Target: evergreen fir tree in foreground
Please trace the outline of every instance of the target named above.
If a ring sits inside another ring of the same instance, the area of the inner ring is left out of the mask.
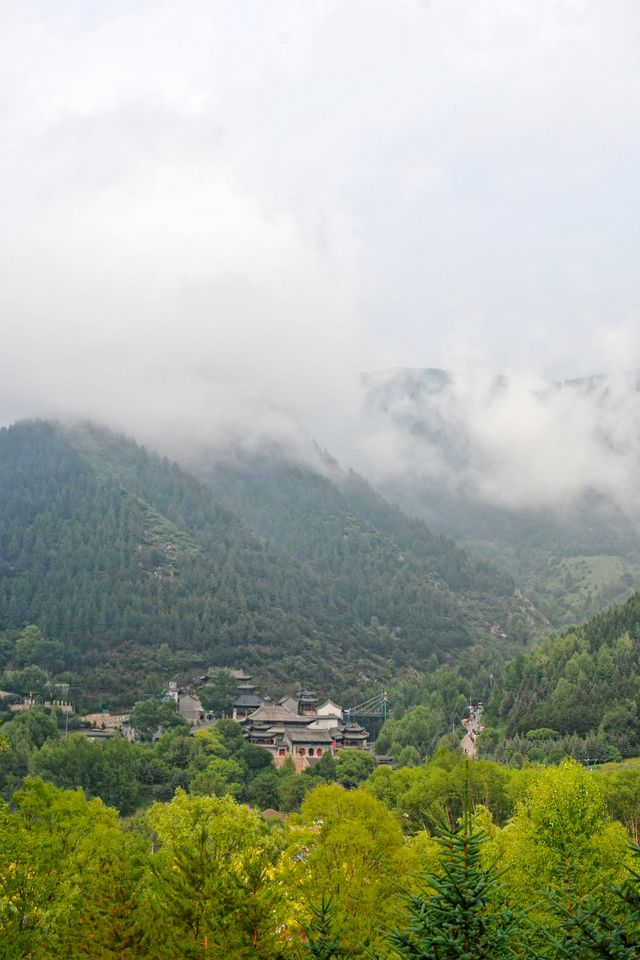
[[[640,871],[631,868],[631,875],[623,885],[616,889],[620,909],[614,913],[606,913],[595,899],[582,904],[572,913],[568,910],[564,910],[562,939],[554,944],[556,951],[554,956],[562,960],[636,960],[640,955]],[[633,851],[636,860],[640,866],[640,846],[634,844]]]
[[[441,872],[427,875],[424,891],[408,897],[408,921],[405,928],[393,932],[389,939],[398,956],[410,960],[495,960],[528,955],[521,943],[521,918],[504,905],[506,897],[499,870],[481,865],[481,849],[486,836],[482,831],[474,831],[467,795],[462,822],[454,829],[442,826],[439,839],[442,849],[440,860]]]
[[[300,960],[349,960],[341,945],[340,940],[334,933],[334,918],[331,899],[324,892],[319,906],[311,905],[312,918],[305,931],[308,940],[300,946],[299,951]]]

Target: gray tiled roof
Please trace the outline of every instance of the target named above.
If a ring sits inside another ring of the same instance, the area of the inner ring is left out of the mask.
[[[285,735],[292,743],[332,744],[334,738],[330,731],[315,729],[308,729],[304,730],[288,730]]]
[[[309,716],[303,717],[293,713],[284,707],[264,704],[250,714],[247,720],[253,722],[268,722],[271,724],[283,724],[306,725],[314,718]]]
[[[259,696],[252,694],[242,694],[235,699],[233,703],[234,707],[242,707],[257,708],[261,706],[263,701]]]

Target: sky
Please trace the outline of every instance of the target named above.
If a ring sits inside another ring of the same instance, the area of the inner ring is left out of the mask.
[[[608,372],[615,378],[640,365],[640,298],[636,253],[640,245],[640,5],[631,0],[217,0],[2,0],[0,12],[0,423],[26,416],[92,417],[164,445],[282,433],[297,427],[361,467],[395,449],[385,427],[362,439],[360,375],[363,371],[432,367],[457,370],[469,418],[484,410],[474,434],[507,445],[522,432],[528,458],[538,455],[547,439],[535,404],[546,380]],[[496,373],[518,386],[506,415],[491,417],[484,385]],[[603,425],[584,404],[574,415],[590,437]],[[569,468],[555,439],[558,474]],[[624,441],[630,446],[635,424],[628,418]],[[626,394],[618,409],[636,411]]]

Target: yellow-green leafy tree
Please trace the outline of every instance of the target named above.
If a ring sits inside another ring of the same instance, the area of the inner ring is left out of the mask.
[[[42,960],[64,957],[70,960],[91,957],[97,960],[132,960],[140,955],[141,930],[137,920],[137,875],[144,857],[143,847],[137,839],[122,834],[116,811],[105,807],[99,799],[88,800],[80,790],[64,790],[35,779],[28,779],[23,788],[14,794],[15,813],[4,807],[0,812],[0,906],[1,928],[7,942],[18,952],[8,953],[6,957],[33,957]]]
[[[290,832],[290,869],[287,880],[288,886],[298,894],[292,912],[293,923],[304,927],[313,907],[318,908],[325,898],[331,898],[333,932],[348,957],[353,959],[368,956],[368,951],[385,947],[384,932],[394,926],[401,908],[401,896],[417,867],[414,853],[403,844],[402,830],[397,820],[387,808],[364,790],[346,790],[337,783],[317,788],[306,798]]]
[[[235,960],[273,960],[281,955],[285,892],[277,869],[284,843],[281,828],[269,826],[256,812],[238,804],[230,797],[190,796],[179,789],[170,804],[154,804],[145,819],[155,835],[154,846],[144,887],[147,940],[150,955],[157,959],[217,960],[220,956]]]
[[[508,889],[513,902],[528,909],[532,922],[553,927],[556,922],[557,907],[570,914],[586,898],[596,896],[604,909],[615,909],[615,899],[611,891],[616,884],[623,882],[627,875],[625,864],[629,862],[628,835],[624,828],[608,816],[599,777],[574,761],[567,760],[558,766],[542,769],[532,781],[524,798],[518,803],[514,819],[487,844],[487,855],[507,868]]]

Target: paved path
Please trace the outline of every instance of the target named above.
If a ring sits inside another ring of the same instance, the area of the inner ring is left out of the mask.
[[[475,758],[477,754],[476,736],[482,729],[480,714],[473,714],[466,727],[466,732],[461,742],[461,748],[467,757]]]

